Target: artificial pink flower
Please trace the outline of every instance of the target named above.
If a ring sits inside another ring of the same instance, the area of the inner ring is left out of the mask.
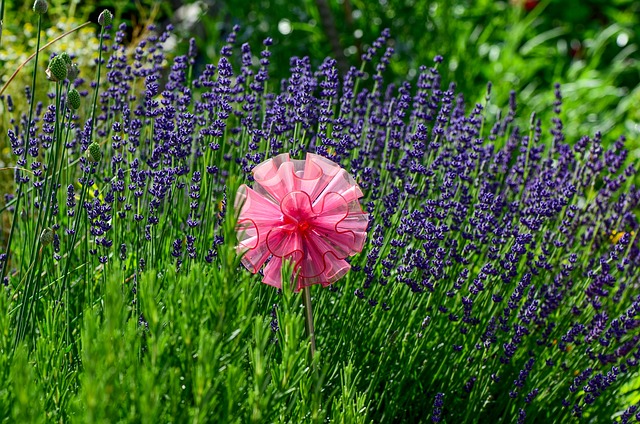
[[[314,284],[329,285],[344,276],[351,266],[344,259],[361,251],[365,241],[368,216],[362,209],[358,200],[363,194],[353,178],[337,164],[321,156],[307,153],[306,160],[291,160],[288,154],[281,154],[256,166],[253,171],[255,182],[253,189],[243,185],[239,188],[235,206],[242,206],[238,222],[239,252],[245,252],[241,262],[255,274],[268,259],[269,261],[264,270],[264,283],[281,288],[281,270],[283,258],[292,259],[297,276],[294,286],[295,291]]]

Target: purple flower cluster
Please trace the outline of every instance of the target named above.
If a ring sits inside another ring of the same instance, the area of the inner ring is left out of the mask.
[[[444,403],[444,393],[437,393],[434,399],[433,405],[433,409],[431,417],[431,421],[435,423],[437,423],[441,421],[442,415],[442,410]]]

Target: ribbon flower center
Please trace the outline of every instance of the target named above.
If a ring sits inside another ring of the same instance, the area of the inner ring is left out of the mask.
[[[311,226],[311,224],[309,222],[305,221],[298,223],[298,231],[302,233],[305,233]]]
[[[316,218],[317,214],[313,210],[311,205],[309,196],[305,193],[301,192],[292,192],[287,195],[281,204],[281,210],[283,214],[283,227],[291,231],[296,231],[302,236],[313,228],[312,221]]]

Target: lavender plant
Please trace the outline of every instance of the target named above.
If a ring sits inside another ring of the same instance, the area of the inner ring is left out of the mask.
[[[565,422],[571,419],[628,422],[636,410],[635,401],[621,392],[622,384],[633,390],[640,356],[637,219],[640,196],[622,139],[605,143],[601,134],[565,141],[560,87],[556,87],[555,117],[548,132],[534,114],[524,130],[516,124],[516,93],[504,117],[487,115],[485,103],[468,108],[452,82],[445,85],[436,65],[421,68],[417,84],[385,85],[382,76],[393,54],[386,30],[363,56],[362,67],[340,76],[331,57],[314,70],[308,58],[291,58],[291,77],[278,82],[269,80],[270,38],[256,56],[246,43],[236,52],[236,31],[229,35],[217,62],[196,73],[194,40],[187,55],[173,58],[163,49],[173,29],[157,32],[128,49],[124,24],[112,31],[107,14],[101,17],[101,43],[94,82],[70,78],[63,51],[51,59],[51,104],[35,104],[33,115],[11,111],[8,137],[18,164],[15,195],[8,194],[2,213],[11,214],[15,240],[0,258],[4,269],[0,342],[0,376],[10,389],[0,391],[0,415],[15,420],[269,422]],[[299,298],[259,284],[260,278],[242,270],[235,250],[233,197],[239,184],[251,181],[252,166],[283,151],[299,157],[309,150],[339,162],[356,177],[365,194],[364,203],[371,216],[369,240],[345,279],[326,289],[313,288],[318,353],[310,361]]]

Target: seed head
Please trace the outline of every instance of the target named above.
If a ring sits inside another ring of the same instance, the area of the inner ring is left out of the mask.
[[[33,7],[33,11],[38,14],[43,14],[47,12],[48,8],[48,4],[46,0],[35,0]]]
[[[102,153],[99,144],[95,142],[94,142],[89,145],[88,150],[88,158],[93,162],[99,162],[102,158]]]
[[[113,15],[112,14],[109,10],[105,9],[100,14],[98,18],[98,22],[102,27],[107,26],[111,24],[113,19]]]
[[[81,100],[79,93],[75,88],[71,88],[73,89],[69,90],[68,97],[68,103],[69,107],[73,110],[77,110],[80,106]]]
[[[46,71],[47,78],[51,81],[57,82],[62,81],[67,78],[67,64],[60,54],[52,58]]]
[[[59,55],[60,57],[64,62],[67,66],[70,66],[72,62],[70,57],[68,53],[64,52]]]
[[[48,245],[53,241],[53,238],[54,234],[52,229],[50,228],[44,228],[40,236],[40,242],[43,246],[47,246]]]
[[[67,66],[67,77],[71,83],[72,82],[76,80],[75,79],[79,76],[80,71],[77,64],[73,62],[73,64]]]

